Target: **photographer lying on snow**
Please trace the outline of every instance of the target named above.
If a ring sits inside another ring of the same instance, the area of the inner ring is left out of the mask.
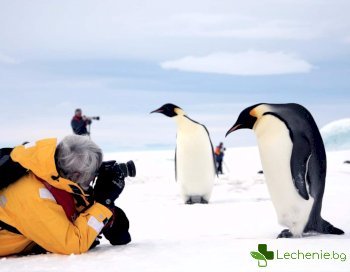
[[[102,162],[102,150],[94,143],[85,136],[70,135],[66,137],[57,145],[56,139],[46,139],[38,141],[34,146],[30,147],[26,145],[18,146],[13,149],[0,149],[0,256],[6,256],[14,254],[24,254],[48,252],[64,254],[77,254],[85,252],[99,244],[97,237],[101,232],[112,245],[121,245],[129,243],[131,239],[129,232],[129,222],[124,212],[113,204],[124,188],[124,177],[129,176],[135,176],[136,171],[133,163],[118,164],[114,161]],[[95,186],[91,188],[90,183],[97,177]]]

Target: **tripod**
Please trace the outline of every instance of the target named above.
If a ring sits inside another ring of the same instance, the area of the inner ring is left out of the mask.
[[[87,125],[87,134],[90,140],[91,140],[91,123]]]

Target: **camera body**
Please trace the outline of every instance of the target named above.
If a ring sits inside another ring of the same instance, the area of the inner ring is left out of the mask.
[[[103,162],[100,167],[98,173],[95,183],[93,187],[95,201],[99,202],[109,207],[113,207],[115,199],[117,199],[123,190],[125,185],[125,177],[136,177],[136,168],[134,162],[130,160],[126,163],[117,163],[115,160]]]

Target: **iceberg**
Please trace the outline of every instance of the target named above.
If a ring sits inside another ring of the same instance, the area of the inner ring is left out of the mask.
[[[329,151],[343,150],[350,149],[350,118],[346,119],[342,119],[335,121],[332,122],[326,125],[320,130],[326,149]]]

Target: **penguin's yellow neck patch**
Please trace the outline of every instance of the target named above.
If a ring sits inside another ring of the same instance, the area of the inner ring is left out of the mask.
[[[174,111],[177,115],[181,116],[185,115],[185,113],[182,109],[178,108],[175,108]]]
[[[253,129],[254,131],[262,119],[264,113],[271,111],[271,109],[268,105],[264,104],[262,104],[258,106],[251,110],[249,114],[252,116],[257,118],[257,119],[254,125]]]

